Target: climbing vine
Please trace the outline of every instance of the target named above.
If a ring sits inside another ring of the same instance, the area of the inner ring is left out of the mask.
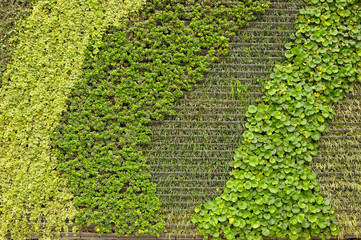
[[[263,239],[263,237],[280,237],[292,239],[317,237],[328,238],[338,234],[339,223],[328,199],[323,198],[319,193],[320,187],[317,181],[317,174],[312,171],[312,158],[317,155],[318,141],[335,113],[331,105],[345,98],[347,92],[353,89],[353,84],[356,80],[361,81],[361,41],[361,18],[360,1],[354,0],[310,0],[309,5],[300,11],[298,30],[292,37],[293,41],[286,45],[286,56],[288,60],[282,64],[276,64],[270,80],[265,85],[263,102],[257,106],[251,105],[246,112],[247,120],[243,143],[235,152],[231,175],[221,196],[194,209],[198,214],[193,218],[193,222],[198,224],[198,228],[201,234],[211,236],[215,239],[222,237],[229,239]]]
[[[115,232],[119,235],[150,233],[156,235],[163,231],[164,224],[159,214],[160,203],[155,194],[155,185],[150,182],[149,168],[139,146],[150,141],[150,127],[146,124],[152,119],[161,119],[167,114],[171,114],[174,101],[182,95],[183,90],[191,89],[193,83],[202,81],[203,76],[202,72],[207,69],[210,61],[227,52],[228,42],[233,30],[244,25],[268,7],[265,2],[194,1],[176,0],[152,0],[147,2],[139,18],[133,18],[114,24],[119,26],[109,29],[99,48],[99,53],[93,57],[94,45],[88,47],[88,57],[84,66],[84,79],[75,85],[67,103],[69,108],[63,115],[62,122],[55,132],[53,138],[53,145],[59,160],[59,169],[69,181],[72,192],[75,196],[74,203],[79,211],[76,220],[78,229],[92,224],[96,225],[96,231],[102,233]]]

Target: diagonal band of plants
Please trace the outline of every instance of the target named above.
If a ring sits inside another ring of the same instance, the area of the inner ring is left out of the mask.
[[[140,16],[119,22],[119,26],[110,28],[104,37],[98,55],[92,57],[93,47],[92,43],[88,48],[84,66],[85,72],[83,80],[77,82],[70,94],[67,111],[63,113],[63,117],[52,138],[59,162],[58,168],[68,180],[74,199],[74,204],[78,211],[76,218],[77,229],[94,225],[98,233],[109,233],[113,231],[118,235],[141,234],[146,233],[157,235],[164,230],[164,223],[159,213],[161,203],[155,193],[155,184],[150,181],[149,167],[140,146],[149,142],[151,130],[147,123],[152,119],[162,119],[165,115],[170,113],[176,99],[180,97],[185,89],[191,89],[194,82],[203,80],[203,71],[207,69],[210,61],[220,55],[226,54],[229,40],[233,30],[245,24],[268,7],[263,1],[251,2],[205,1],[165,0],[151,0],[146,3]],[[202,55],[202,49],[211,50]]]
[[[68,232],[68,226],[77,213],[72,201],[73,197],[66,188],[67,184],[64,178],[58,174],[56,157],[51,148],[50,135],[59,122],[62,114],[66,107],[65,101],[72,87],[80,77],[86,49],[89,39],[95,41],[94,54],[105,30],[120,19],[139,10],[144,2],[139,0],[130,0],[122,2],[114,0],[107,1],[75,0],[70,1],[54,0],[39,0],[34,2],[33,10],[28,18],[20,19],[15,28],[4,37],[2,30],[0,39],[7,39],[5,46],[8,51],[10,46],[14,46],[13,50],[9,51],[12,55],[11,59],[6,55],[4,59],[8,64],[5,71],[1,76],[0,103],[0,239],[5,239],[7,234],[11,233],[11,239],[25,239],[33,233],[39,234],[40,239],[48,239],[54,235],[59,237],[61,231]],[[5,23],[6,29],[12,25],[10,17]],[[0,55],[3,56],[3,52],[0,48]]]
[[[300,11],[301,15],[298,25],[298,30],[292,37],[293,41],[287,44],[286,56],[288,60],[282,64],[276,64],[270,80],[265,86],[264,103],[257,106],[252,105],[248,107],[246,129],[243,135],[243,143],[235,152],[231,177],[227,183],[223,193],[213,201],[205,203],[204,207],[198,206],[195,210],[198,214],[193,219],[202,235],[210,235],[215,239],[223,236],[228,239],[263,239],[263,237],[280,237],[294,239],[302,238],[309,239],[314,236],[327,237],[338,234],[339,225],[329,200],[321,196],[316,173],[312,171],[312,161],[317,152],[319,138],[327,129],[327,125],[332,119],[334,112],[331,105],[345,98],[347,92],[353,89],[353,82],[360,80],[361,34],[360,1],[310,0],[308,6]]]

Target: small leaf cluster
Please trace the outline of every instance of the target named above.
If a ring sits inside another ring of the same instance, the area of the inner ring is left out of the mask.
[[[160,204],[155,194],[155,185],[150,182],[149,168],[139,146],[150,141],[151,128],[146,124],[153,119],[161,119],[167,114],[172,114],[171,108],[176,100],[187,90],[191,89],[193,83],[203,81],[203,72],[209,66],[209,62],[226,53],[228,42],[234,28],[242,26],[257,14],[265,10],[267,5],[260,2],[240,2],[236,5],[227,1],[217,1],[153,0],[147,2],[139,17],[133,17],[114,24],[107,32],[99,46],[97,54],[93,54],[95,46],[90,44],[87,52],[88,56],[84,65],[84,78],[75,85],[67,103],[68,109],[63,115],[62,122],[53,135],[53,147],[57,150],[58,168],[68,180],[74,197],[74,204],[79,211],[76,220],[78,228],[95,224],[98,232],[103,233],[114,232],[119,235],[150,233],[156,235],[163,230],[164,224],[159,214]]]
[[[67,189],[67,180],[58,174],[55,153],[51,148],[50,136],[60,120],[62,112],[66,109],[66,100],[71,88],[80,78],[86,50],[90,37],[94,40],[96,46],[108,25],[118,20],[129,12],[136,12],[136,8],[143,5],[144,1],[133,0],[127,1],[123,4],[118,1],[76,0],[68,1],[46,0],[37,0],[29,17],[22,19],[16,23],[15,34],[5,43],[12,48],[12,58],[1,78],[0,99],[0,166],[0,239],[4,239],[7,234],[11,233],[11,239],[25,239],[33,233],[37,234],[41,239],[50,239],[54,232],[57,237],[62,231],[67,232],[77,212],[72,201],[73,196]],[[10,17],[5,20],[5,28],[0,30],[1,34],[9,34],[7,26],[12,27]],[[1,6],[8,6],[6,2],[18,3],[23,2],[27,6],[31,1],[2,1]],[[10,16],[15,14],[9,12]]]
[[[15,29],[16,22],[25,17],[29,14],[33,0],[26,0],[24,1],[2,1],[0,4],[0,46],[0,88],[1,86],[1,81],[2,75],[5,70],[8,63],[10,59],[12,51],[12,47],[8,41],[16,32],[16,27]]]
[[[321,196],[316,173],[312,171],[312,159],[317,153],[318,142],[321,134],[327,131],[327,125],[332,119],[334,112],[332,105],[345,98],[347,92],[351,91],[355,80],[361,81],[360,69],[361,47],[361,13],[359,1],[310,0],[308,6],[301,10],[297,32],[291,36],[293,41],[285,45],[287,61],[282,64],[276,64],[270,79],[264,89],[264,102],[257,106],[251,105],[247,110],[247,122],[242,145],[235,151],[234,160],[230,165],[233,169],[230,173],[231,177],[227,183],[223,193],[213,201],[197,207],[195,211],[199,214],[194,217],[193,222],[197,223],[200,234],[212,236],[213,240],[223,237],[227,239],[262,239],[266,237],[279,237],[293,239],[317,237],[328,238],[338,234],[339,223],[329,201]]]

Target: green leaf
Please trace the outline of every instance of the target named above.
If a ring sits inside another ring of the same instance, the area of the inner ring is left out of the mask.
[[[202,207],[201,206],[197,206],[195,209],[195,212],[198,213],[201,211]]]
[[[252,221],[251,224],[252,228],[256,228],[255,229],[259,227],[260,227],[261,224],[260,221]]]
[[[235,219],[233,223],[233,224],[235,227],[239,227],[241,224],[239,219]]]
[[[253,105],[250,105],[248,108],[248,112],[253,114],[253,113],[257,112],[257,107]]]
[[[269,209],[269,211],[271,214],[276,212],[277,210],[278,209],[274,206],[270,206]]]
[[[298,222],[301,223],[304,219],[305,215],[303,214],[298,214],[297,217]]]
[[[214,204],[212,202],[208,202],[204,204],[205,209],[208,209],[209,210],[214,208]]]
[[[291,58],[293,56],[291,51],[287,50],[285,53],[286,58]]]
[[[315,172],[310,172],[312,173],[309,173],[308,177],[311,181],[312,180],[316,179],[317,175]]]
[[[194,223],[194,224],[199,222],[199,216],[195,215],[194,215],[192,219],[192,223]]]
[[[310,206],[309,209],[311,213],[316,213],[317,209],[315,206]]]
[[[239,219],[239,228],[244,228],[246,225],[246,221],[243,219]]]
[[[321,135],[319,132],[312,132],[311,135],[312,139],[316,140],[316,141],[320,139]]]
[[[256,156],[252,156],[251,158],[250,156],[249,164],[253,167],[257,166],[259,162],[258,157]]]
[[[254,134],[251,132],[247,132],[246,137],[247,139],[252,140],[254,138]]]
[[[293,44],[290,42],[286,44],[285,45],[286,50],[287,49],[291,49]]]
[[[271,193],[277,193],[279,191],[279,187],[277,185],[273,186],[274,185],[269,185],[269,189]]]
[[[244,186],[246,189],[250,189],[252,186],[251,182],[250,181],[246,181],[244,185]]]
[[[306,204],[302,202],[298,202],[298,206],[301,208],[305,208],[306,206]]]
[[[272,96],[273,95],[276,93],[276,89],[270,89],[268,92],[268,94]]]
[[[310,215],[307,217],[310,222],[312,223],[317,221],[317,215]]]
[[[270,235],[271,232],[270,231],[268,228],[264,228],[262,231],[263,236],[267,236],[266,237]]]
[[[259,112],[258,112],[255,117],[256,121],[260,121],[263,120],[263,117],[261,113]]]
[[[247,208],[248,204],[246,201],[240,201],[238,204],[238,208],[242,210],[245,210]]]
[[[275,111],[274,113],[274,117],[277,119],[281,119],[282,117],[282,115],[280,111]]]
[[[221,216],[219,216],[218,219],[219,222],[225,222],[227,220],[227,216],[223,215]]]

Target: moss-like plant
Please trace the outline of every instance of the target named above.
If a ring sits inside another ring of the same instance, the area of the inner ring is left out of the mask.
[[[24,1],[2,1],[0,4],[0,64],[0,88],[1,86],[1,81],[2,75],[5,70],[8,63],[10,59],[13,47],[10,45],[9,39],[16,34],[16,22],[25,17],[28,16],[31,11],[31,7],[34,0],[26,0]]]
[[[312,159],[317,154],[318,140],[335,113],[330,105],[344,98],[353,87],[353,82],[360,80],[361,34],[360,1],[310,0],[308,6],[300,11],[301,15],[296,34],[292,35],[293,42],[286,44],[288,61],[283,64],[276,64],[275,69],[265,87],[264,103],[248,108],[246,130],[243,134],[244,140],[242,145],[236,150],[232,164],[231,178],[227,183],[222,195],[214,200],[196,208],[197,215],[193,220],[198,226],[200,233],[217,239],[223,236],[228,239],[261,239],[265,237],[280,237],[293,239],[304,238],[309,240],[311,236],[328,237],[338,234],[338,222],[328,199],[323,198],[319,193],[320,187],[316,180],[317,175],[312,170]]]
[[[115,231],[118,235],[149,233],[157,235],[165,227],[158,213],[161,204],[155,195],[155,185],[150,182],[149,169],[138,145],[149,142],[150,127],[146,124],[152,119],[162,119],[164,115],[170,114],[174,101],[182,95],[182,90],[191,89],[192,84],[203,79],[202,71],[206,70],[210,61],[227,52],[228,42],[233,30],[241,26],[268,7],[264,2],[195,1],[175,0],[149,0],[139,19],[125,20],[117,27],[109,29],[108,33],[104,38],[98,54],[92,59],[93,45],[88,48],[88,58],[84,67],[87,74],[73,89],[68,104],[68,111],[64,114],[62,123],[54,134],[54,147],[57,151],[60,162],[59,168],[68,179],[75,197],[74,204],[79,210],[76,222],[79,228],[96,223],[96,230],[102,233]]]

